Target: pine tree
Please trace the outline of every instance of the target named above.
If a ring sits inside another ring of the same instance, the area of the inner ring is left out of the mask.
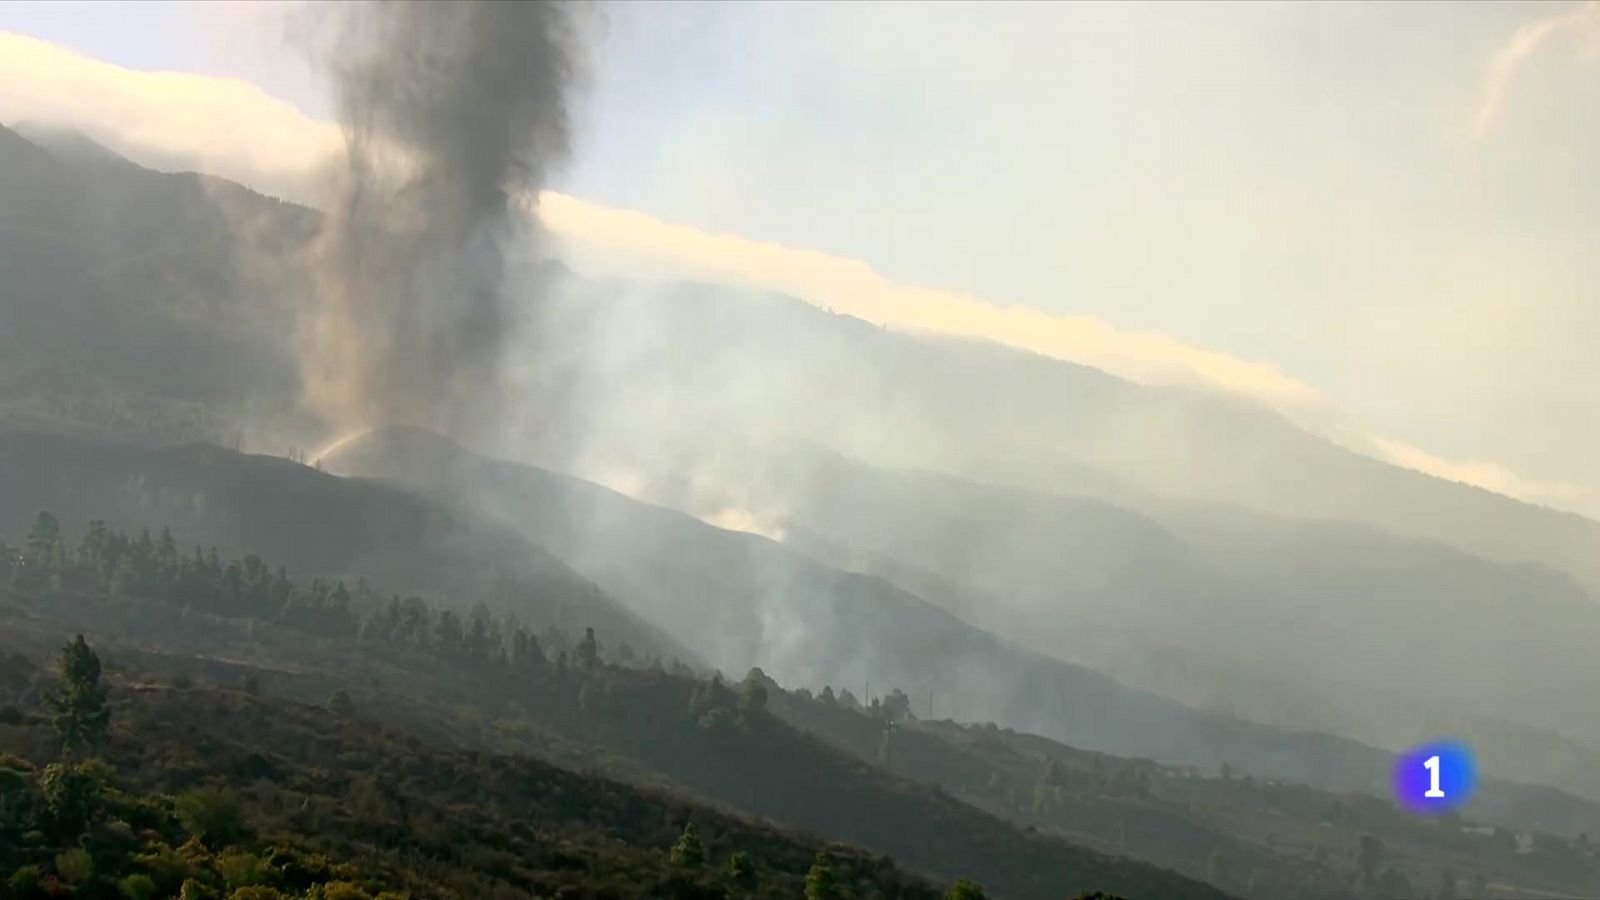
[[[748,889],[754,886],[757,880],[754,865],[749,854],[743,851],[734,852],[729,858],[727,865],[727,878],[731,884]]]
[[[99,684],[102,665],[81,634],[64,646],[59,656],[59,669],[65,685],[50,701],[55,711],[55,723],[65,752],[75,753],[98,747],[105,742],[109,721],[105,690]]]
[[[587,627],[577,650],[577,664],[582,671],[591,672],[599,668],[600,664],[600,654],[595,633],[593,627]]]
[[[689,822],[671,851],[670,857],[673,864],[681,868],[697,869],[703,866],[705,861],[705,849],[698,835],[697,828],[693,822]]]
[[[805,900],[839,900],[842,896],[831,866],[831,859],[825,851],[819,851],[805,879]]]

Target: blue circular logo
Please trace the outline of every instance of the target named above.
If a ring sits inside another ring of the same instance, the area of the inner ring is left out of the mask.
[[[1476,783],[1476,763],[1470,750],[1465,743],[1452,740],[1441,740],[1420,745],[1400,755],[1395,762],[1392,781],[1396,801],[1409,811],[1422,814],[1436,814],[1458,808],[1470,798]]]

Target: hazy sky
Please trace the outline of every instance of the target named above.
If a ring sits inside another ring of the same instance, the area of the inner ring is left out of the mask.
[[[1593,3],[1319,4],[636,4],[602,5],[604,27],[579,115],[579,156],[554,186],[570,196],[706,231],[859,261],[887,282],[944,289],[1043,313],[1096,317],[1121,332],[1146,333],[1275,367],[1405,453],[1412,445],[1451,460],[1499,464],[1520,494],[1596,510],[1596,497],[1570,494],[1600,486],[1600,180],[1600,7]],[[117,65],[247,79],[317,120],[328,116],[319,82],[281,37],[281,10],[257,5],[0,3],[0,29],[34,35]]]

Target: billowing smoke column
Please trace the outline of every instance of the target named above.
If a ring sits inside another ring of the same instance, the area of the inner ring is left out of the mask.
[[[378,2],[336,7],[330,12],[333,38],[322,59],[333,79],[346,136],[347,166],[316,251],[317,294],[304,322],[303,367],[308,400],[341,431],[395,422],[427,427],[465,437],[487,425],[499,399],[502,340],[511,322],[502,289],[505,245],[514,227],[513,200],[542,186],[548,167],[566,155],[569,136],[566,100],[574,69],[576,47],[569,7],[545,2]]]

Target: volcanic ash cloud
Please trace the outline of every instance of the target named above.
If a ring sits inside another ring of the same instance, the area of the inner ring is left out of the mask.
[[[323,231],[313,250],[314,296],[302,325],[302,367],[309,404],[342,431],[400,422],[469,438],[493,421],[503,394],[500,375],[503,343],[511,322],[503,287],[505,248],[515,226],[513,198],[536,196],[551,165],[565,158],[569,144],[568,98],[578,51],[570,7],[549,3],[395,2],[335,6],[318,23],[328,27],[318,57],[333,81],[345,139],[345,158]]]

